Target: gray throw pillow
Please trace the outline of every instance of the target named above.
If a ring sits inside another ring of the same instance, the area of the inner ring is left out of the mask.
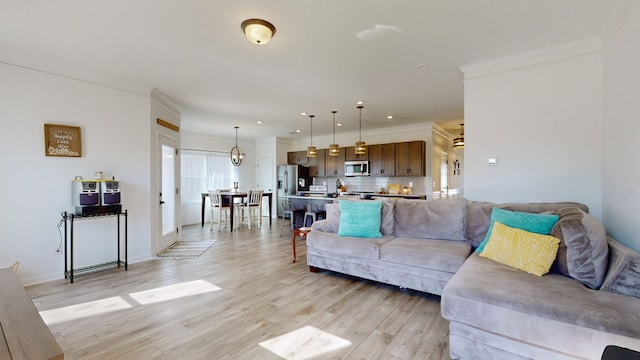
[[[560,218],[550,233],[561,240],[555,265],[557,271],[581,282],[592,289],[597,289],[601,286],[607,271],[608,263],[608,247],[605,229],[594,217],[578,208],[572,207],[558,210],[557,214]]]
[[[610,263],[608,272],[602,285],[600,290],[609,292],[622,294],[635,297],[640,299],[640,254],[625,246],[613,239],[609,239],[610,259]]]

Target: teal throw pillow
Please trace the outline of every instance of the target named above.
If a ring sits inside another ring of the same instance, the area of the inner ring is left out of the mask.
[[[338,236],[344,236],[368,238],[377,238],[382,237],[380,230],[381,223],[382,205],[382,201],[347,201],[343,200],[339,202],[340,206],[340,222],[338,232]]]
[[[491,222],[487,233],[484,239],[475,251],[481,253],[489,240],[493,229],[494,223],[497,221],[507,226],[520,229],[538,234],[549,235],[553,227],[559,219],[559,215],[529,213],[512,211],[497,208],[493,208],[491,216]]]

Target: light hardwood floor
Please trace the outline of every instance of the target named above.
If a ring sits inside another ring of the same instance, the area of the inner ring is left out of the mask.
[[[217,243],[197,259],[164,259],[132,264],[126,272],[120,269],[80,277],[72,284],[62,280],[31,286],[26,289],[43,317],[53,319],[49,326],[68,359],[395,359],[448,359],[448,323],[440,316],[440,298],[434,295],[408,290],[330,272],[310,273],[306,264],[306,247],[303,240],[297,240],[298,262],[292,263],[291,240],[287,232],[280,237],[280,221],[274,219],[273,225],[264,224],[261,229],[242,228],[233,233],[210,231],[208,226],[191,225],[183,228],[183,239],[188,240],[216,239]],[[161,296],[181,296],[166,300]],[[202,293],[189,296],[189,290]],[[160,289],[150,294],[141,291]]]

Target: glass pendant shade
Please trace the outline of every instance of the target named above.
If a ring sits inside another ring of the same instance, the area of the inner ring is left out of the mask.
[[[339,156],[340,152],[339,145],[335,143],[335,128],[336,124],[335,119],[335,114],[338,112],[334,110],[333,112],[332,110],[333,118],[333,143],[329,145],[329,151],[328,155],[331,156]]]
[[[357,107],[359,110],[359,139],[360,140],[355,143],[355,154],[360,155],[365,155],[366,153],[366,146],[365,142],[362,141],[361,136],[361,128],[362,122],[361,118],[362,108],[364,107],[362,103],[357,103]]]
[[[317,155],[317,148],[314,146],[308,146],[307,149],[307,157],[311,158],[315,158]]]
[[[340,154],[339,144],[330,144],[329,147],[329,156],[339,156]]]
[[[459,124],[462,126],[462,130],[460,135],[456,138],[453,141],[453,148],[463,148],[464,146],[464,124]]]
[[[238,126],[234,127],[236,130],[236,141],[235,146],[231,149],[230,154],[230,159],[232,164],[237,167],[241,165],[242,161],[243,161],[244,153],[241,148],[238,147],[237,142],[237,138]]]
[[[310,121],[310,146],[307,147],[307,157],[310,158],[315,158],[317,155],[317,150],[315,146],[313,146],[313,117],[316,115],[309,115]]]

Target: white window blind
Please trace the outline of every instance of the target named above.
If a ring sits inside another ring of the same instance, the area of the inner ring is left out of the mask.
[[[228,154],[216,152],[195,150],[187,150],[183,149],[181,152],[181,194],[182,204],[197,203],[201,203],[201,194],[210,190],[221,189],[230,189],[232,182],[233,167],[229,159]]]

